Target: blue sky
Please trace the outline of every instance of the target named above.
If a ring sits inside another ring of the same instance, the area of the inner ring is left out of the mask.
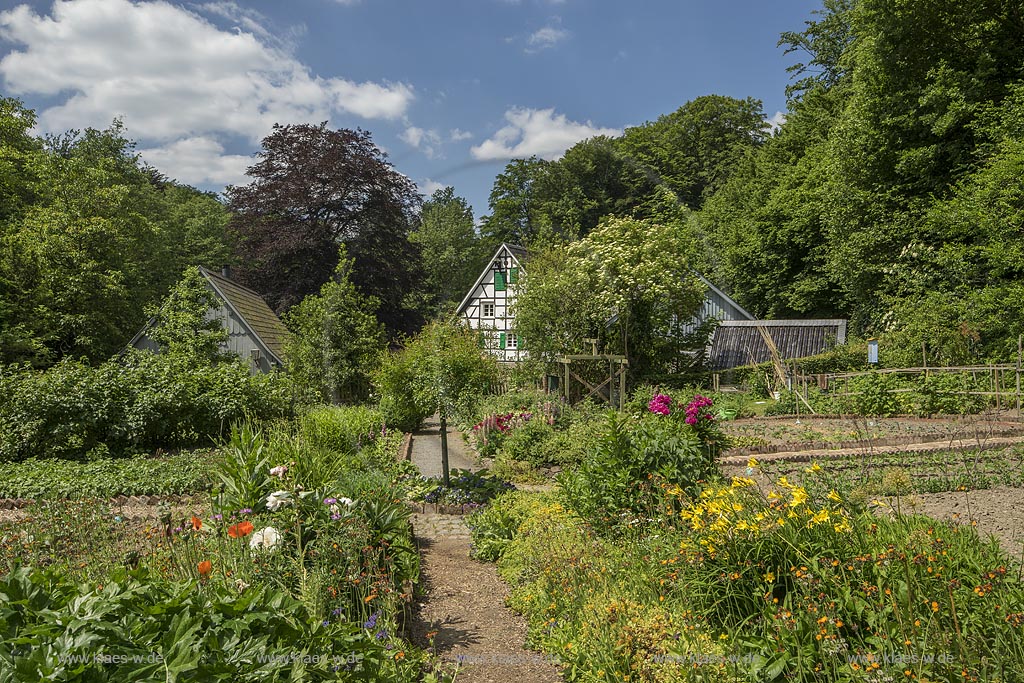
[[[0,86],[4,95],[18,97],[39,113],[38,132],[61,132],[70,128],[105,127],[120,116],[144,159],[177,180],[219,192],[226,184],[246,182],[244,171],[273,123],[331,122],[331,126],[368,129],[398,170],[413,179],[425,195],[447,184],[470,201],[477,216],[485,214],[491,183],[510,158],[532,155],[555,159],[576,141],[597,134],[614,134],[672,111],[695,97],[710,94],[760,98],[768,118],[785,111],[786,67],[798,59],[776,46],[781,31],[801,29],[821,0],[719,0],[306,0],[243,2],[131,2],[127,0],[76,0],[16,3],[0,13]]]

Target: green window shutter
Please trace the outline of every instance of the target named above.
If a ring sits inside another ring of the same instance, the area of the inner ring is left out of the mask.
[[[512,284],[516,284],[518,282],[519,272],[519,267],[511,267],[510,272],[509,282]]]
[[[478,334],[478,344],[480,348],[486,348],[486,340],[485,333],[481,331]]]
[[[507,341],[506,340],[506,334],[505,332],[501,332],[499,338],[499,345],[501,349],[505,349]]]
[[[507,287],[505,273],[501,271],[496,271],[494,278],[495,291],[505,291]]]

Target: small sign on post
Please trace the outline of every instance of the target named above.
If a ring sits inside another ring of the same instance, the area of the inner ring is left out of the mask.
[[[868,354],[868,364],[878,364],[878,340],[875,338],[870,338],[867,340]]]

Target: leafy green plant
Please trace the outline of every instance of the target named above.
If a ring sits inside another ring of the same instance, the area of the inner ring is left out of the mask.
[[[544,443],[554,435],[555,429],[538,415],[522,424],[522,425],[511,430],[505,437],[500,446],[508,458],[515,460],[524,461],[536,465],[545,464],[545,456]]]
[[[249,421],[232,424],[230,439],[221,450],[221,458],[214,472],[222,484],[217,506],[225,510],[255,509],[263,503],[266,495],[270,493],[272,484],[270,454],[267,448],[267,440],[262,431],[253,426]]]
[[[252,375],[240,360],[211,364],[188,354],[132,352],[94,368],[78,361],[65,360],[44,371],[18,366],[0,367],[0,390],[9,399],[0,404],[0,461],[18,461],[33,457],[83,459],[89,454],[121,455],[160,448],[206,445],[226,432],[232,422],[246,417],[269,418],[288,414],[288,381],[275,375]]]
[[[647,414],[635,420],[626,421],[614,413],[608,414],[603,435],[597,449],[574,471],[560,477],[560,482],[572,507],[596,528],[611,529],[623,522],[637,522],[651,517],[654,498],[660,486],[681,487],[695,496],[703,484],[719,474],[714,458],[726,440],[715,424],[711,400],[697,395],[685,408],[673,404],[669,395],[657,394],[650,402]]]
[[[426,417],[432,413],[431,408],[418,404],[413,385],[415,370],[414,358],[408,354],[384,354],[372,377],[374,391],[379,402],[379,408],[386,423],[394,429],[407,432],[415,431]]]
[[[412,680],[420,665],[417,657],[397,659],[386,645],[355,623],[324,620],[308,612],[302,603],[271,587],[251,587],[241,591],[211,583],[164,584],[144,571],[114,573],[103,587],[76,586],[51,573],[32,573],[21,567],[0,582],[0,588],[11,617],[0,624],[0,676],[10,680],[46,680],[55,676],[71,675],[87,680],[123,682],[153,679],[223,681],[337,680],[337,671],[344,667],[350,680]]]
[[[215,480],[212,461],[217,457],[211,450],[184,452],[163,458],[137,457],[112,459],[108,458],[80,462],[65,460],[43,460],[31,459],[15,463],[0,463],[0,498],[111,498],[122,495],[177,495],[209,491]]]
[[[378,410],[363,406],[348,406],[344,407],[323,407],[311,410],[300,416],[298,420],[298,431],[305,441],[314,446],[332,450],[339,453],[354,453],[364,445],[369,443],[386,432],[387,426],[382,413]]]
[[[466,520],[472,532],[473,543],[471,547],[471,553],[475,558],[487,561],[497,561],[505,550],[520,531],[520,526],[539,506],[555,504],[554,498],[547,494],[538,494],[516,491],[506,491],[496,496],[485,506],[473,512]]]
[[[970,391],[977,391],[981,389],[978,382],[968,373],[945,373],[937,372],[918,377],[914,387],[918,413],[927,416],[938,414],[957,415],[975,414],[983,411],[987,406],[986,397],[964,393]]]
[[[856,395],[852,396],[854,408],[858,414],[870,416],[890,416],[909,412],[907,401],[903,394],[897,393],[899,389],[903,388],[899,376],[894,373],[873,373],[866,376],[850,379],[850,391]]]
[[[423,497],[423,502],[447,505],[468,505],[477,506],[487,503],[495,497],[505,492],[516,489],[511,483],[484,471],[472,472],[468,470],[454,469],[451,473],[449,485],[440,484],[425,493]]]

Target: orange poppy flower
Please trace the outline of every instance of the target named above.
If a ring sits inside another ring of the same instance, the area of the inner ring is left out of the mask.
[[[202,527],[202,521],[197,516],[193,515],[191,518],[192,529],[196,530],[200,530]]]
[[[198,563],[198,570],[200,577],[205,579],[211,574],[212,570],[212,562],[208,560],[205,560]]]
[[[228,535],[232,538],[242,538],[253,532],[255,526],[249,521],[248,520],[232,525],[228,529]]]

